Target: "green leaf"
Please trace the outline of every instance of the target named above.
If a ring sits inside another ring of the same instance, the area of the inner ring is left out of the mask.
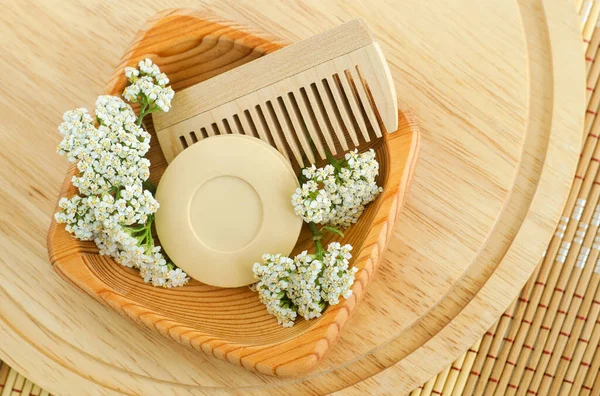
[[[147,180],[143,182],[143,186],[146,190],[150,191],[153,196],[155,195],[156,191],[156,187],[151,181]]]
[[[344,237],[344,235],[342,231],[334,227],[330,226],[325,226],[321,228],[331,233],[338,235],[342,237]]]
[[[334,166],[335,167],[337,167],[338,163],[338,162],[328,150],[326,150],[326,156],[328,163]]]
[[[303,168],[300,171],[300,173],[298,175],[299,184],[302,185],[307,182],[307,179],[302,172]]]

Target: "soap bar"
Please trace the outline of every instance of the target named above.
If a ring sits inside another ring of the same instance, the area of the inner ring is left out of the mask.
[[[294,214],[291,197],[298,185],[298,180],[290,164],[276,149],[253,136],[237,135],[220,135],[201,140],[181,152],[169,165],[159,183],[156,196],[160,204],[155,220],[157,233],[162,247],[172,261],[194,279],[210,285],[222,287],[237,287],[254,283],[252,267],[266,253],[288,255],[296,244],[302,224],[302,219]]]

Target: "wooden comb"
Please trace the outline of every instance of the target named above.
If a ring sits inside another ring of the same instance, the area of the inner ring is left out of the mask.
[[[397,100],[392,78],[381,50],[366,25],[361,20],[355,20],[260,58],[181,91],[175,95],[170,113],[153,113],[153,120],[159,142],[167,162],[171,162],[176,155],[197,141],[214,135],[238,133],[256,137],[274,146],[287,160],[302,167],[326,157],[326,149],[335,156],[340,148],[345,151],[380,137],[386,132],[396,131],[398,127]]]

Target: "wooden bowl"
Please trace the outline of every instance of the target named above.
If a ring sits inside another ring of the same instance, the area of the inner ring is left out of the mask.
[[[353,264],[359,268],[351,297],[327,309],[321,317],[312,321],[298,320],[292,328],[281,327],[260,302],[256,294],[246,287],[227,289],[208,286],[193,280],[185,287],[170,289],[156,288],[144,283],[137,271],[122,266],[105,256],[100,256],[93,242],[80,242],[65,231],[64,225],[52,222],[48,236],[48,247],[51,263],[59,274],[93,297],[133,320],[179,342],[216,357],[261,373],[282,376],[295,376],[313,369],[336,340],[360,300],[391,234],[394,222],[402,209],[414,169],[419,145],[419,134],[415,123],[408,111],[399,111],[399,130],[361,148],[375,148],[380,165],[379,183],[385,191],[370,204],[358,223],[347,230],[342,241],[353,244]],[[127,66],[135,66],[141,59],[149,57],[168,75],[175,90],[182,89],[281,48],[277,40],[244,27],[196,11],[172,10],[161,14],[151,21],[139,32],[114,73],[105,93],[119,96],[127,82],[122,70]],[[157,184],[167,165],[153,132],[152,121],[148,116],[145,122],[153,137],[148,157],[151,161],[151,181]],[[70,181],[76,169],[71,166],[64,180],[60,196],[71,196],[77,192]],[[304,229],[294,251],[298,252],[312,246],[308,232]]]

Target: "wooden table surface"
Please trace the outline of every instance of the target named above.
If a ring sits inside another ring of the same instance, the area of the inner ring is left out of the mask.
[[[43,387],[58,394],[113,393],[212,393],[228,385],[253,390],[265,385],[285,389],[288,384],[239,369],[176,344],[147,329],[140,328],[57,277],[48,262],[45,237],[67,165],[54,151],[59,138],[56,128],[64,110],[82,106],[91,108],[138,28],[157,11],[171,7],[205,7],[217,15],[252,26],[293,42],[348,20],[362,16],[375,32],[392,70],[399,100],[413,109],[422,130],[422,149],[412,193],[381,267],[353,321],[314,377],[292,385],[314,392],[345,389],[345,393],[381,392],[398,393],[408,391],[458,357],[487,329],[515,297],[542,254],[564,206],[579,153],[584,104],[584,64],[573,61],[581,51],[578,21],[570,1],[519,0],[483,5],[478,0],[334,2],[216,1],[199,2],[166,0],[162,2],[38,1],[5,1],[0,16],[0,239],[0,358]]]

